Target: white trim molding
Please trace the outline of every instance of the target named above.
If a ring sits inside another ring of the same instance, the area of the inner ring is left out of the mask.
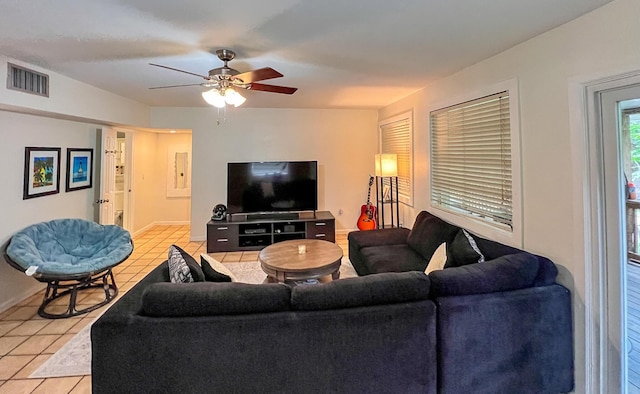
[[[625,248],[621,245],[620,222],[620,202],[622,198],[616,174],[620,170],[610,163],[619,153],[618,138],[604,140],[603,129],[601,95],[606,92],[640,84],[640,70],[622,74],[577,78],[569,82],[570,127],[572,144],[573,188],[582,198],[582,204],[576,203],[574,207],[574,227],[583,231],[576,231],[574,240],[576,261],[584,261],[584,272],[575,269],[573,281],[576,286],[573,292],[574,327],[584,327],[584,333],[574,329],[575,342],[574,353],[584,349],[585,364],[583,371],[576,370],[576,392],[595,393],[625,392],[626,382],[626,370],[624,314],[625,293],[624,268],[620,267],[620,254]],[[584,304],[584,322],[578,310]],[[613,259],[617,259],[616,263],[607,264]],[[613,178],[605,182],[607,177]]]

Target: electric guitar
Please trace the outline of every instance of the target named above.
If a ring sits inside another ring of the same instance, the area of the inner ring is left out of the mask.
[[[367,203],[361,206],[361,213],[359,218],[357,222],[357,226],[359,230],[372,230],[377,228],[376,217],[376,210],[377,208],[372,205],[370,199],[371,187],[374,181],[374,177],[370,176],[368,188],[367,199]]]

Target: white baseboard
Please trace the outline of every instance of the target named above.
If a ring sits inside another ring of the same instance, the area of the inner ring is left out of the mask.
[[[190,221],[157,221],[151,223],[136,231],[132,234],[134,237],[140,235],[146,231],[150,230],[152,228],[157,225],[190,225]]]
[[[136,231],[131,235],[135,236],[133,237],[138,236],[150,229],[155,225],[152,223]]]
[[[157,221],[152,224],[154,225],[190,225],[190,221]]]

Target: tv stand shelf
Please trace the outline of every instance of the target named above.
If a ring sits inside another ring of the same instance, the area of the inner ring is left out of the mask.
[[[313,214],[289,214],[285,215],[279,214],[268,215],[260,214],[247,214],[245,220],[240,220],[208,221],[207,226],[207,253],[218,252],[243,251],[255,251],[277,242],[295,239],[320,239],[335,242],[335,217],[328,211],[317,211]]]

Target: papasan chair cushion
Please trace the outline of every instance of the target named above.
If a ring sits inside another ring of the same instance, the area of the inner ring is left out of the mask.
[[[133,251],[133,244],[129,231],[114,225],[102,225],[82,219],[57,219],[28,226],[14,235],[10,240],[4,251],[7,262],[15,268],[22,271],[40,281],[48,283],[43,303],[38,311],[41,316],[51,318],[67,317],[89,312],[111,301],[117,294],[117,289],[111,268],[126,260]],[[78,310],[75,305],[77,292],[88,288],[102,288],[105,293],[105,300],[88,308]],[[70,294],[69,306],[65,312],[56,314],[45,312],[45,307],[54,300]]]
[[[127,258],[132,253],[133,247],[129,232],[118,226],[106,226],[82,219],[59,219],[32,225],[20,231],[13,236],[7,250],[7,255],[25,271],[31,266],[37,267],[34,277],[63,278],[78,275],[84,276],[101,271],[108,267],[115,265]]]

